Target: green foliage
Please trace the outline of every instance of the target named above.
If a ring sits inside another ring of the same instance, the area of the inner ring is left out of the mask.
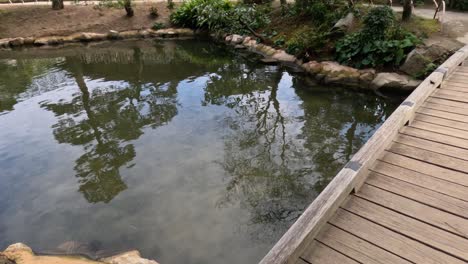
[[[207,29],[211,31],[222,31],[230,33],[249,33],[248,28],[253,29],[257,29],[266,25],[269,21],[267,14],[268,10],[267,8],[262,8],[255,5],[250,6],[244,5],[233,5],[229,0],[190,0],[183,3],[171,16],[171,22],[176,25],[193,28],[203,29]]]
[[[464,11],[468,11],[468,0],[452,0],[453,2],[453,8],[458,9]]]
[[[154,30],[158,30],[166,28],[166,25],[165,24],[160,22],[157,22],[153,24],[152,29]]]
[[[406,57],[407,53],[413,49],[420,41],[416,36],[395,25],[395,18],[391,9],[387,7],[378,7],[371,10],[364,19],[364,26],[361,31],[348,35],[337,42],[336,47],[337,60],[341,63],[360,68],[380,66],[397,66],[401,64]]]
[[[123,0],[116,0],[118,1],[110,0],[102,0],[98,2],[98,7],[107,8],[116,8],[120,9],[124,8],[124,4],[125,4]]]
[[[183,3],[174,13],[172,13],[170,18],[172,23],[179,26],[204,29],[215,30],[226,27],[228,23],[228,12],[233,8],[233,4],[227,0],[190,0]]]
[[[386,6],[382,6],[371,9],[369,13],[365,17],[363,21],[364,25],[362,32],[364,34],[370,39],[376,39],[381,40],[385,39],[387,31],[393,26],[395,21],[395,17],[393,11],[390,7]]]
[[[308,27],[304,27],[304,29],[299,31],[295,33],[293,37],[289,39],[286,43],[286,51],[291,54],[298,56],[302,56],[306,54],[308,50],[317,51],[321,50],[325,46],[328,41],[329,37],[328,31],[318,28]]]

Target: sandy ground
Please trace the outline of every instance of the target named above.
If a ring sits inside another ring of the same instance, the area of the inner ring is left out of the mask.
[[[123,9],[98,7],[92,4],[84,5],[67,4],[64,10],[52,10],[49,5],[37,4],[4,4],[0,5],[0,38],[15,37],[65,35],[77,32],[93,32],[104,33],[110,30],[127,30],[149,28],[156,22],[160,22],[168,24],[170,12],[166,7],[166,2],[140,2],[135,5],[135,16],[130,18],[126,17]],[[156,19],[149,17],[149,7],[156,6],[160,16]]]
[[[462,12],[446,11],[444,18],[442,32],[445,35],[451,38],[454,38],[463,43],[468,44],[468,12]],[[414,14],[421,17],[426,18],[432,19],[434,15],[434,9],[425,8],[421,8],[415,7]],[[398,11],[402,11],[402,7],[394,7],[394,10]]]

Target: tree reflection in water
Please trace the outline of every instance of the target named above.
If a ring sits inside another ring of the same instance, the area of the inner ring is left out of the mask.
[[[340,169],[363,144],[391,112],[394,106],[372,96],[357,93],[351,97],[348,92],[317,88],[313,92],[307,90],[300,78],[291,76],[282,69],[274,66],[268,67],[243,64],[233,64],[225,67],[212,77],[211,83],[206,87],[204,104],[214,104],[225,105],[233,109],[235,113],[224,120],[231,131],[225,138],[225,154],[221,165],[228,174],[226,193],[218,203],[219,207],[230,206],[237,201],[251,212],[251,224],[260,224],[264,227],[254,235],[257,239],[264,240],[268,236],[277,236],[290,226]],[[303,105],[289,105],[287,96],[281,93],[281,89],[287,89],[292,86],[296,87],[296,93]]]
[[[70,102],[46,103],[42,106],[54,112],[59,118],[59,122],[53,126],[55,138],[61,143],[68,143],[72,145],[83,145],[85,153],[76,160],[75,170],[80,183],[79,190],[89,202],[93,203],[110,201],[118,194],[127,188],[120,175],[120,168],[125,165],[132,166],[131,162],[135,157],[136,153],[133,145],[129,142],[139,138],[143,133],[142,129],[147,126],[155,128],[168,122],[177,114],[176,99],[176,83],[172,83],[160,85],[144,84],[138,81],[126,83],[123,87],[109,87],[92,89],[91,94],[83,75],[83,64],[74,57],[66,57],[67,68],[79,87],[80,93],[75,94]],[[140,66],[135,69],[141,74],[141,59],[138,50],[135,54],[136,64]]]

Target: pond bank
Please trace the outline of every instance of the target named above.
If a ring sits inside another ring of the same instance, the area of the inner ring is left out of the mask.
[[[46,256],[36,255],[31,248],[24,244],[20,243],[10,245],[6,250],[0,253],[0,263],[3,264],[159,264],[156,261],[142,258],[140,254],[137,250],[133,250],[95,261],[81,256]]]
[[[226,35],[216,37],[237,49],[246,49],[260,54],[265,57],[264,63],[272,63],[279,62],[296,64],[306,72],[313,76],[318,83],[344,86],[362,90],[366,90],[398,92],[409,93],[419,85],[421,81],[414,79],[410,76],[393,72],[382,72],[378,73],[373,69],[365,69],[361,70],[339,64],[333,61],[312,61],[304,63],[299,59],[283,50],[274,48],[261,43],[250,37],[237,35]]]

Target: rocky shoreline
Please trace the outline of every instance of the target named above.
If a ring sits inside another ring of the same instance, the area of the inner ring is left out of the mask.
[[[229,45],[231,45],[238,49],[247,49],[253,52],[259,53],[265,57],[265,62],[272,63],[276,62],[287,63],[293,63],[300,67],[306,72],[313,76],[318,83],[343,86],[364,90],[388,90],[407,93],[411,92],[422,82],[407,75],[391,72],[381,72],[377,73],[374,69],[365,69],[361,70],[339,64],[333,61],[321,61],[323,62],[312,61],[304,63],[299,59],[283,50],[274,48],[258,42],[254,39],[248,36],[232,35],[217,36],[217,38],[222,40]]]
[[[130,251],[97,260],[93,260],[80,256],[50,256],[36,255],[31,248],[24,244],[20,243],[17,243],[10,246],[2,252],[0,252],[0,264],[159,264],[156,261],[143,258],[137,250]]]

